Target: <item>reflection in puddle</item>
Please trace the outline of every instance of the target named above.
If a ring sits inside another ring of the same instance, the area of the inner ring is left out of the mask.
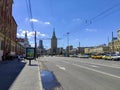
[[[60,83],[58,82],[54,74],[53,73],[53,72],[47,70],[43,70],[41,71],[40,71],[42,82],[42,83],[44,90],[55,90],[57,87],[58,89],[57,90],[59,90],[59,88],[60,87],[61,87]],[[61,90],[62,90],[64,89],[60,89]]]

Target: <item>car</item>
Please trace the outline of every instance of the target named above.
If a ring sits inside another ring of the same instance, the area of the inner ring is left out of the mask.
[[[72,57],[78,57],[78,55],[76,54],[72,54],[68,56]]]
[[[20,60],[24,60],[24,56],[23,55],[19,55],[18,58]]]
[[[112,54],[107,54],[103,56],[102,59],[108,60],[112,60]]]
[[[86,54],[82,54],[84,55],[78,55],[79,58],[89,58],[90,56]]]
[[[94,59],[102,59],[102,55],[97,54],[99,55],[92,55],[91,58]]]
[[[113,54],[113,57],[112,55],[111,59],[116,61],[120,60],[120,54]]]
[[[104,58],[102,59],[109,60],[120,60],[120,54],[107,54],[101,58]]]

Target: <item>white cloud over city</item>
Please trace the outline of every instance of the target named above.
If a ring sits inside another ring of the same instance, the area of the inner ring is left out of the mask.
[[[97,30],[95,29],[87,29],[89,28],[85,29],[85,31],[90,32],[97,32]]]
[[[27,32],[27,35],[29,39],[34,37],[35,33],[35,31],[31,31],[19,29],[17,35],[17,37],[25,37],[25,33]],[[36,33],[37,37],[46,37],[46,34],[42,33],[37,31]]]
[[[30,22],[37,23],[41,25],[50,25],[52,24],[48,21],[44,21],[34,18],[31,19],[27,18],[25,20],[26,22]]]

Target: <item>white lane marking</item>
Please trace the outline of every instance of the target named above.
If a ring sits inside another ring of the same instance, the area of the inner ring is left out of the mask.
[[[66,68],[58,65],[56,65],[59,69],[66,70]]]
[[[91,65],[89,66],[96,67],[98,68],[100,66]]]
[[[96,72],[109,76],[120,79],[120,77],[112,74],[100,71],[93,69],[83,66],[76,64],[71,64],[77,66],[78,67],[90,70]]]
[[[108,67],[114,68],[118,68],[119,70],[120,66],[118,65],[110,65],[100,64],[88,62],[83,61],[79,61],[79,62],[84,63],[96,65]],[[67,61],[63,61],[66,62],[67,64]]]

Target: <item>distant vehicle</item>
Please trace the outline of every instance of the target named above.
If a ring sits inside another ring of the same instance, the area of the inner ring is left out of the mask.
[[[72,57],[78,57],[78,55],[76,54],[73,54],[68,56]]]
[[[116,61],[120,60],[120,54],[113,54],[111,58],[111,59]]]
[[[24,60],[24,56],[20,55],[19,57],[18,55],[19,60]]]
[[[82,54],[84,55],[78,55],[79,58],[89,58],[90,56],[86,54]]]
[[[20,58],[20,60],[24,60],[24,56],[21,55]]]
[[[106,60],[120,60],[120,54],[107,54],[102,57],[102,58]]]
[[[103,56],[102,59],[108,60],[112,60],[112,54],[107,54]]]
[[[78,57],[78,55],[77,54],[73,54],[73,57]]]
[[[100,54],[96,55],[92,55],[91,58],[96,59],[102,59],[102,55],[98,55]]]

